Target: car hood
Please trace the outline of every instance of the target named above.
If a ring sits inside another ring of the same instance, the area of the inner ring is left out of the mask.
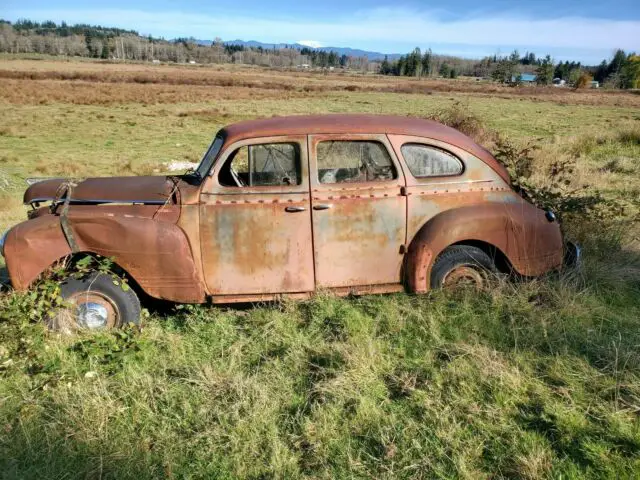
[[[176,203],[178,195],[190,197],[197,188],[189,184],[179,177],[157,176],[134,176],[132,177],[104,177],[88,178],[80,181],[70,180],[75,184],[71,193],[71,202],[80,203],[134,203],[153,204]],[[44,180],[32,184],[24,193],[24,203],[43,202],[55,200],[57,189],[69,179],[58,178]]]

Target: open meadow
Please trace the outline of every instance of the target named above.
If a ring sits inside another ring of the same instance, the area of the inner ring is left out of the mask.
[[[515,284],[499,283],[492,292],[432,293],[423,297],[404,294],[342,299],[321,295],[309,301],[225,308],[163,306],[147,313],[143,330],[63,338],[44,331],[29,295],[5,294],[0,301],[0,478],[640,478],[640,94],[627,92],[534,87],[513,88],[469,80],[418,80],[337,72],[283,71],[234,66],[124,64],[0,57],[0,232],[27,217],[21,202],[26,177],[160,174],[174,161],[197,162],[220,126],[244,119],[293,114],[359,112],[435,117],[461,129],[494,151],[507,140],[516,150],[533,143],[531,182],[544,186],[558,162],[573,165],[557,190],[567,197],[596,195],[600,204],[586,213],[568,211],[564,231],[584,246],[585,262],[583,271]]]

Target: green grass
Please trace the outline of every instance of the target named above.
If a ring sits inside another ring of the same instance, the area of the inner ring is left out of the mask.
[[[91,336],[57,337],[28,320],[34,305],[27,296],[0,296],[0,478],[637,478],[640,474],[640,329],[640,258],[637,227],[628,211],[623,224],[575,218],[566,228],[586,247],[585,269],[579,276],[500,285],[489,293],[398,295],[342,299],[322,295],[308,302],[225,308],[192,307],[154,311],[146,316],[144,329]],[[230,122],[258,116],[351,111],[430,116],[460,101],[489,128],[522,144],[534,141],[542,148],[535,155],[541,172],[555,159],[576,159],[577,180],[601,189],[609,198],[637,198],[640,190],[639,114],[637,109],[610,106],[566,105],[523,98],[494,98],[474,95],[322,92],[299,98],[226,99],[208,103],[147,105],[131,103],[106,106],[59,104],[33,105],[3,104],[0,120],[0,227],[4,229],[26,217],[19,200],[27,177],[63,174],[76,176],[149,173],[171,160],[197,160],[218,128]]]
[[[34,344],[23,347],[31,356],[16,357],[16,364],[8,367],[0,384],[1,470],[6,478],[160,478],[346,478],[471,478],[494,477],[527,478],[633,478],[640,467],[640,431],[635,410],[640,395],[637,321],[640,305],[629,301],[639,290],[617,291],[603,285],[599,291],[577,290],[573,281],[551,280],[515,288],[506,285],[488,295],[467,294],[418,297],[403,295],[349,299],[322,297],[300,304],[286,303],[240,310],[189,308],[149,319],[141,335],[105,335],[83,338],[54,338],[32,326],[21,332]]]

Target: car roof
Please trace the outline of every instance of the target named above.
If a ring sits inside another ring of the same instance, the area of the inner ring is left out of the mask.
[[[252,138],[286,135],[331,134],[393,134],[406,135],[426,138],[448,143],[465,151],[481,159],[497,172],[508,182],[510,177],[502,165],[498,163],[490,152],[459,131],[435,121],[411,117],[384,115],[362,114],[328,114],[326,115],[301,115],[277,117],[244,121],[226,126],[221,132],[229,143]]]

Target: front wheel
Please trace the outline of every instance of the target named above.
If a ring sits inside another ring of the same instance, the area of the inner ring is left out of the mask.
[[[49,327],[53,330],[65,332],[71,332],[79,329],[98,330],[117,328],[131,323],[136,325],[140,324],[141,308],[140,302],[135,292],[127,286],[123,286],[122,282],[116,280],[110,275],[96,272],[85,277],[78,279],[71,277],[63,281],[60,288],[61,295],[65,301],[65,307],[59,309],[49,320]]]
[[[447,248],[438,256],[431,270],[431,289],[441,288],[454,289],[468,287],[475,288],[480,290],[486,288],[490,277],[497,272],[494,262],[484,251],[477,247],[466,245],[455,245]]]

